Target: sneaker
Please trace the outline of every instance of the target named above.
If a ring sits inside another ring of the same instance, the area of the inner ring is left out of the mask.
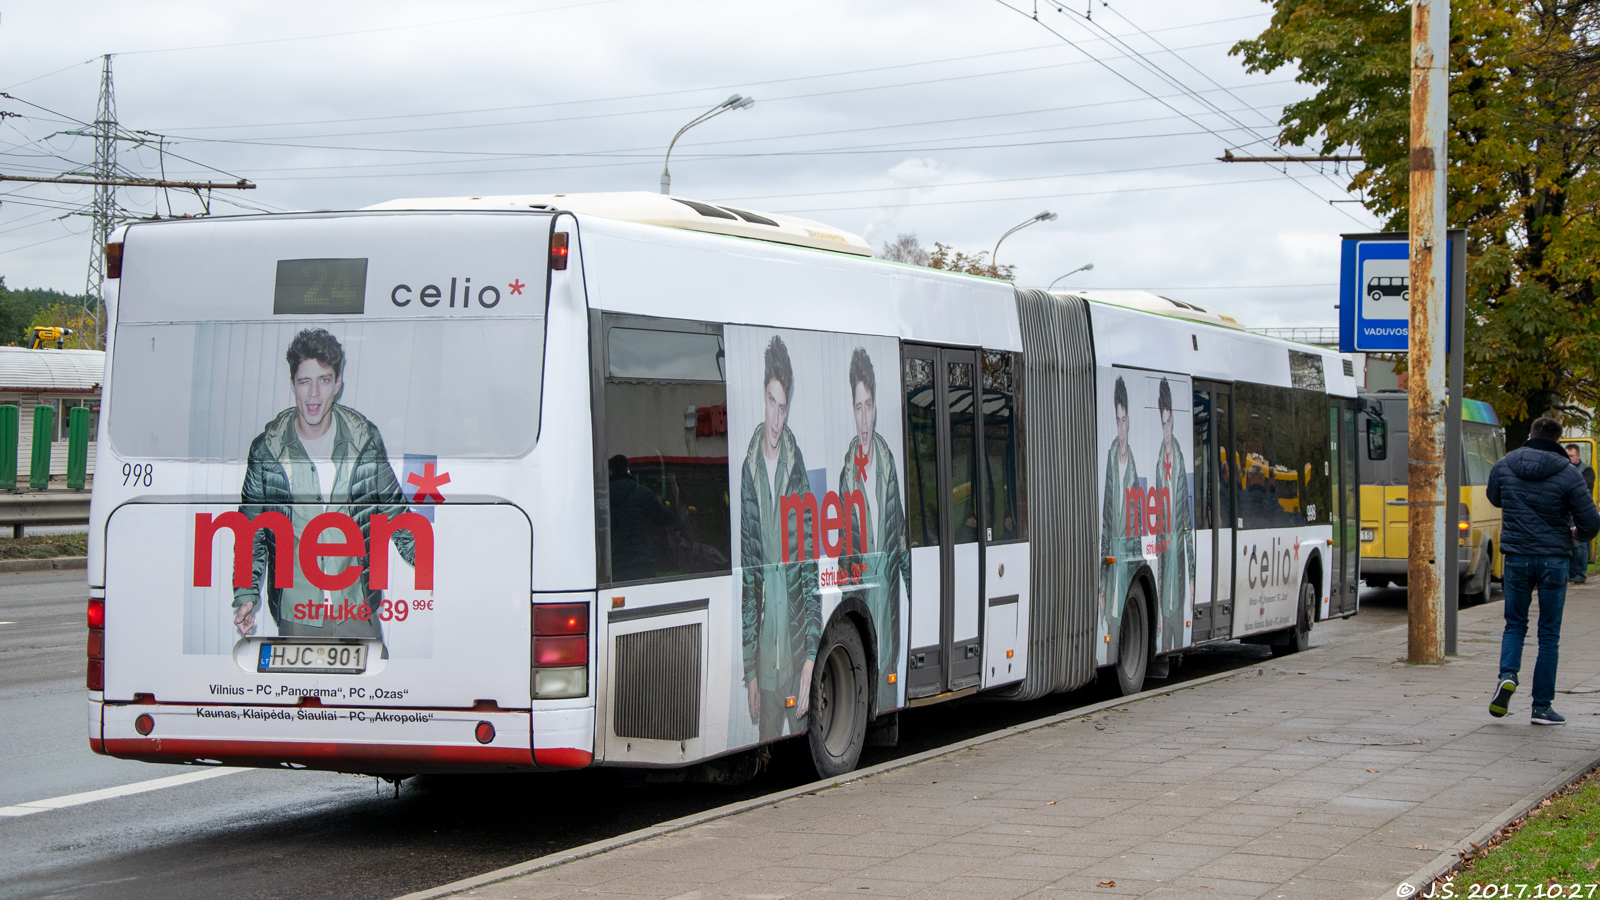
[[[1532,711],[1531,723],[1535,725],[1564,725],[1567,719],[1549,707],[1535,707]]]
[[[1517,687],[1517,682],[1510,678],[1504,678],[1501,682],[1489,706],[1489,711],[1492,717],[1503,717],[1507,714],[1510,700]]]

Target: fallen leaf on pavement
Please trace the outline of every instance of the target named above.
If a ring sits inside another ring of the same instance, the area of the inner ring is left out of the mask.
[[[1048,801],[1047,800],[1046,805],[1057,805],[1057,801]]]
[[[1417,845],[1414,849],[1419,850],[1428,850],[1429,846],[1426,844]]]
[[[1108,888],[1115,887],[1115,881],[1113,880],[1101,881],[1098,886],[1104,888]]]
[[[1366,771],[1370,773],[1377,773],[1378,771],[1377,769],[1373,768],[1368,768],[1364,771]]]

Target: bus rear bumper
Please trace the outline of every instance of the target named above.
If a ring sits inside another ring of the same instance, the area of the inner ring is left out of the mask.
[[[308,768],[367,774],[414,774],[444,772],[531,770],[535,767],[530,738],[530,716],[526,711],[385,709],[381,708],[211,706],[142,703],[103,705],[103,752],[115,757],[167,763],[206,763],[256,767],[304,766]]]
[[[1360,570],[1363,577],[1370,575],[1394,576],[1405,577],[1408,572],[1408,560],[1404,558],[1362,557],[1360,561]],[[1458,555],[1457,567],[1459,574],[1465,574],[1469,571],[1475,553],[1463,547],[1463,552]]]

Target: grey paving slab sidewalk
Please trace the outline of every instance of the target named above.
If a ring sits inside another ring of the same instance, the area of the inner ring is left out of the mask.
[[[1531,726],[1527,693],[1519,691],[1511,716],[1496,721],[1485,711],[1497,672],[1501,604],[1462,611],[1458,656],[1443,666],[1406,666],[1404,626],[1348,640],[1184,690],[1147,698],[665,834],[470,890],[477,898],[776,898],[835,895],[987,900],[1078,897],[1335,898],[1394,896],[1397,883],[1443,861],[1443,854],[1543,789],[1573,776],[1600,757],[1600,587],[1568,592],[1557,707],[1570,722],[1558,728]],[[1389,746],[1327,742],[1313,737],[1360,733],[1419,742]],[[1530,684],[1534,649],[1530,638],[1522,683]]]

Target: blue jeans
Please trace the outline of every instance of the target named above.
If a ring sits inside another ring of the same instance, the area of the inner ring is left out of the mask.
[[[1516,679],[1519,672],[1533,590],[1537,586],[1539,597],[1538,652],[1533,676],[1532,701],[1534,707],[1549,707],[1553,701],[1559,656],[1559,640],[1569,566],[1569,556],[1527,556],[1506,553],[1504,557],[1504,617],[1506,622],[1502,640],[1500,678]]]

